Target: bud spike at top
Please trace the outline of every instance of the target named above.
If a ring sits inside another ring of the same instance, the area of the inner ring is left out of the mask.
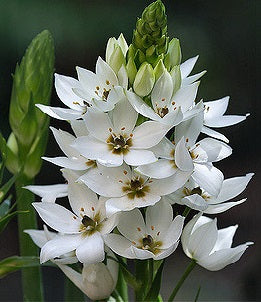
[[[132,43],[135,49],[143,52],[146,56],[146,60],[153,65],[157,64],[158,55],[166,53],[168,47],[167,26],[167,17],[165,13],[165,8],[163,4],[160,0],[157,0],[144,9],[143,13],[141,18],[138,18],[136,25],[136,29],[134,30]]]

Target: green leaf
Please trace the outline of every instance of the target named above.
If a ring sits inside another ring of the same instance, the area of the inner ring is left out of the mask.
[[[39,258],[40,257],[27,257],[11,256],[13,257],[6,258],[1,261],[0,262],[0,278],[2,278],[9,274],[10,273],[20,270],[22,268],[24,268],[38,266],[40,265]]]
[[[15,175],[8,180],[8,182],[3,185],[0,189],[0,205],[1,203],[10,189],[11,189],[12,186],[15,182],[19,174],[17,174]]]
[[[4,200],[4,201],[0,206],[0,218],[2,218],[4,216],[9,212],[10,208],[11,201],[7,199],[8,200]]]
[[[164,265],[164,261],[163,261],[160,266],[151,285],[150,289],[144,301],[159,301],[158,298],[160,290],[161,285],[162,273]]]
[[[8,214],[0,218],[0,232],[2,232],[7,225],[10,220],[15,216],[18,214],[21,214],[28,213],[28,211],[15,211],[13,212]]]

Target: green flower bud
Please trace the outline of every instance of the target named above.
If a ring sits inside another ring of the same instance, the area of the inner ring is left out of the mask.
[[[173,38],[169,43],[169,45],[167,53],[165,56],[164,61],[164,63],[167,69],[169,70],[174,66],[179,65],[181,62],[181,56],[182,58],[181,52],[180,43],[178,39],[177,38]]]
[[[157,0],[146,7],[142,14],[141,18],[137,20],[136,27],[133,34],[133,39],[132,43],[135,50],[138,51],[138,50],[144,54],[147,59],[142,62],[137,62],[141,64],[145,61],[150,63],[154,66],[158,63],[158,56],[167,52],[168,45],[167,28],[167,18],[165,12],[165,8],[163,4],[160,0]],[[135,59],[135,61],[137,67],[138,69],[140,65],[137,64]]]
[[[108,63],[112,68],[116,74],[117,74],[122,65],[126,65],[126,63],[124,55],[120,47],[120,46],[117,45],[112,53],[108,62]]]
[[[142,64],[138,71],[133,84],[133,87],[136,94],[142,97],[147,96],[151,91],[154,85],[155,81],[155,77],[153,69],[151,65],[145,62],[145,63]]]
[[[8,144],[13,157],[16,156],[17,168],[7,162],[7,167],[12,173],[16,173],[22,168],[26,169],[26,163],[28,156],[37,153],[38,157],[31,164],[30,171],[31,169],[30,177],[34,177],[38,173],[41,162],[41,156],[45,150],[45,145],[40,144],[42,134],[45,138],[45,142],[48,135],[48,128],[49,118],[38,109],[35,105],[37,103],[48,105],[51,93],[54,67],[54,49],[53,40],[51,34],[46,30],[36,36],[28,47],[20,65],[17,65],[13,79],[13,84],[11,98],[9,119],[12,132],[11,140],[15,139],[17,145],[14,149],[14,144]]]
[[[155,79],[156,82],[161,75],[162,75],[166,68],[165,67],[162,58],[157,64],[154,69]]]
[[[128,61],[128,62],[126,66],[128,76],[130,84],[131,85],[133,85],[135,78],[135,77],[137,73],[137,69],[135,64],[133,58],[130,58]]]
[[[181,85],[181,78],[180,65],[176,65],[178,66],[174,66],[170,72],[171,78],[172,76],[173,86],[173,94],[175,94],[177,92]]]

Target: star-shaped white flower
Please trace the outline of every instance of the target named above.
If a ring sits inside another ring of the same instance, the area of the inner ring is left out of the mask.
[[[68,182],[68,195],[70,204],[73,212],[57,204],[53,203],[42,202],[33,204],[38,213],[45,223],[55,230],[65,235],[51,240],[42,247],[40,257],[41,263],[75,250],[77,258],[81,262],[89,264],[100,262],[104,260],[104,248],[103,235],[111,232],[117,222],[115,215],[107,219],[105,207],[105,198],[98,199],[96,194],[89,189],[83,184],[76,183],[74,174],[69,170],[63,170],[64,174]]]
[[[244,202],[246,199],[241,200],[233,202],[226,202],[237,196],[244,191],[247,185],[251,179],[254,174],[250,173],[245,176],[237,177],[230,178],[223,181],[220,192],[217,196],[211,196],[208,192],[201,188],[190,178],[186,184],[182,188],[171,194],[167,196],[171,203],[176,203],[187,206],[195,210],[203,212],[207,214],[216,214],[221,213],[231,208]]]
[[[79,180],[83,181],[88,187],[99,195],[107,197],[106,208],[108,215],[110,215],[120,211],[128,211],[137,208],[153,205],[159,201],[162,196],[169,194],[175,191],[183,185],[191,175],[191,172],[187,172],[177,173],[167,178],[159,179],[150,178],[137,173],[128,166],[124,165],[120,167],[108,168],[99,165],[98,169],[89,170],[86,174],[80,177]]]
[[[251,242],[247,242],[238,246],[233,248],[231,247],[234,235],[237,228],[237,225],[218,230],[217,227],[217,223],[216,219],[213,220],[209,218],[201,216],[201,214],[198,214],[185,226],[181,238],[182,246],[185,253],[188,257],[195,260],[201,266],[211,271],[217,271],[234,262],[238,261],[249,245],[254,244]]]
[[[161,201],[155,205],[147,208],[146,213],[146,224],[140,210],[136,209],[126,213],[122,213],[119,219],[118,230],[123,235],[113,234],[109,234],[105,236],[105,243],[116,253],[123,257],[131,259],[147,259],[152,258],[155,260],[159,260],[167,257],[174,252],[178,245],[180,236],[181,235],[184,221],[184,217],[180,216],[176,216],[173,221],[173,212],[171,207],[168,203]]]
[[[124,160],[128,164],[134,166],[150,163],[157,160],[152,151],[146,150],[159,143],[166,133],[168,132],[169,128],[155,121],[151,121],[145,122],[135,128],[138,115],[128,102],[126,99],[119,102],[111,113],[110,115],[102,112],[97,112],[89,111],[83,116],[90,135],[77,138],[72,145],[81,155],[88,159],[95,160],[101,164],[107,166],[121,166]]]
[[[204,108],[205,106],[204,115],[204,124],[202,129],[202,133],[204,133],[215,138],[217,138],[226,142],[230,141],[222,134],[214,130],[209,128],[209,127],[218,128],[230,126],[241,122],[245,120],[249,115],[249,114],[243,115],[245,116],[235,115],[224,115],[227,109],[229,101],[229,96],[213,101],[204,102]]]

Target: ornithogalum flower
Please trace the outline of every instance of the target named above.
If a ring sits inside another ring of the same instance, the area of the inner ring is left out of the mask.
[[[147,208],[146,213],[146,223],[139,209],[136,209],[126,213],[121,214],[117,228],[122,235],[114,234],[109,234],[105,236],[105,242],[114,252],[124,257],[131,259],[145,259],[152,258],[155,260],[159,260],[167,257],[174,252],[177,247],[182,230],[185,217],[180,216],[176,216],[173,221],[173,212],[170,204],[163,201],[161,201],[153,206]]]
[[[217,227],[217,220],[205,217],[198,214],[185,226],[181,238],[183,249],[186,255],[190,258],[196,260],[197,263],[208,270],[215,271],[219,270],[232,263],[238,261],[249,245],[254,244],[251,242],[247,242],[236,247],[232,248],[232,242],[237,226],[232,226],[218,230]]]
[[[102,112],[95,112],[90,110],[83,116],[90,135],[77,138],[72,145],[78,152],[86,158],[93,160],[97,160],[100,164],[110,167],[111,166],[121,166],[124,160],[128,164],[134,166],[155,162],[157,160],[152,151],[147,150],[160,142],[169,129],[169,128],[155,121],[149,121],[145,122],[139,126],[135,127],[138,115],[128,102],[126,99],[119,102],[111,113],[110,115]],[[126,114],[126,109],[128,113]]]
[[[161,197],[175,191],[183,185],[191,175],[191,172],[185,172],[181,171],[167,178],[161,179],[150,178],[141,174],[137,173],[127,165],[120,166],[122,167],[108,168],[100,166],[96,169],[91,170],[79,178],[79,180],[83,181],[88,187],[99,195],[107,197],[106,206],[107,213],[110,214],[121,211],[128,211],[137,208],[153,205],[159,201]]]
[[[45,223],[55,230],[64,234],[49,241],[42,247],[40,257],[41,264],[49,260],[75,250],[78,261],[89,264],[100,262],[104,260],[104,244],[102,235],[110,232],[116,224],[116,215],[107,218],[105,208],[105,198],[98,199],[96,194],[89,189],[84,185],[75,182],[75,175],[68,170],[64,170],[64,174],[68,182],[68,193],[69,201],[73,211],[72,212],[57,204],[46,202],[33,203],[33,205]]]
[[[171,194],[166,197],[172,202],[170,203],[176,203],[180,204],[185,205],[195,210],[203,212],[207,214],[214,214],[221,213],[231,208],[244,202],[247,199],[243,199],[236,201],[226,202],[237,196],[244,191],[247,185],[251,179],[254,174],[250,173],[245,176],[235,177],[224,180],[219,194],[216,196],[211,196],[207,191],[203,189],[190,178],[186,184],[182,188]]]

